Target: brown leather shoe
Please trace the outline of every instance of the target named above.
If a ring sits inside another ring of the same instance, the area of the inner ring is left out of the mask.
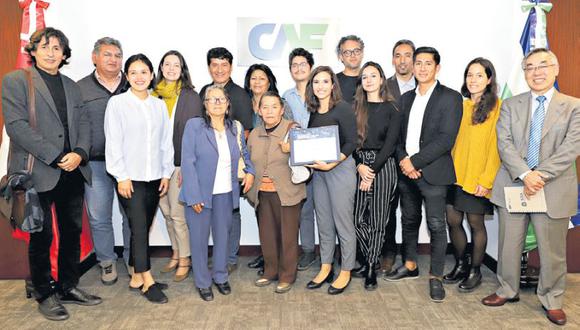
[[[565,312],[561,309],[555,309],[551,310],[546,310],[546,315],[549,320],[553,323],[557,325],[565,325],[567,320]]]
[[[511,298],[505,298],[501,297],[494,293],[482,299],[482,304],[492,307],[497,307],[502,306],[506,303],[512,303],[517,302],[521,299],[516,295],[515,297]]]

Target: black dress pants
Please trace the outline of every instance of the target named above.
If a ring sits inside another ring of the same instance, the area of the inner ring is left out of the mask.
[[[134,191],[131,198],[127,199],[119,195],[117,189],[118,198],[123,209],[128,219],[131,235],[130,248],[129,265],[134,267],[135,273],[141,273],[150,270],[149,235],[149,231],[155,216],[159,202],[159,191],[160,179],[148,182],[132,181]]]
[[[72,172],[61,172],[61,176],[57,184],[52,190],[39,193],[39,200],[44,213],[43,231],[30,234],[30,238],[28,254],[30,267],[31,279],[34,286],[36,299],[41,302],[53,293],[50,286],[51,276],[50,249],[53,238],[51,204],[55,204],[59,238],[58,265],[58,286],[63,292],[67,292],[78,285],[79,275],[78,265],[80,258],[80,237],[82,226],[82,218],[84,187],[84,180],[81,173],[78,169]]]
[[[404,254],[406,260],[417,262],[417,250],[419,231],[420,225],[422,221],[422,204],[425,203],[427,223],[431,239],[431,266],[430,273],[435,276],[443,276],[446,249],[447,247],[447,227],[445,215],[446,205],[446,196],[449,185],[433,185],[429,183],[423,178],[415,180],[410,179],[404,176],[399,176],[399,189],[402,215],[401,218],[403,238]]]
[[[396,232],[397,222],[396,215],[396,211],[398,207],[399,203],[399,195],[398,188],[395,188],[392,201],[390,202],[389,211],[389,221],[387,222],[384,239],[384,242],[382,250],[382,257],[396,257],[397,253]]]

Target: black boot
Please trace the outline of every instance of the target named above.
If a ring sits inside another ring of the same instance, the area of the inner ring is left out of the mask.
[[[368,272],[369,263],[361,263],[361,266],[357,268],[352,269],[351,272],[351,276],[355,278],[365,278]]]
[[[366,275],[365,278],[364,286],[366,290],[371,291],[375,290],[377,287],[377,276],[375,266],[375,264],[367,264],[367,268],[368,270]]]
[[[455,284],[461,281],[466,278],[469,273],[469,265],[466,258],[457,259],[454,269],[443,277],[443,283],[448,284]]]
[[[468,277],[465,278],[458,286],[458,290],[461,292],[471,292],[481,284],[482,278],[482,277],[479,266],[475,267],[472,267],[469,273]]]

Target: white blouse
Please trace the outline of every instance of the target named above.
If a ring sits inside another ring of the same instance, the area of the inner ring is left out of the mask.
[[[232,191],[232,165],[230,151],[228,141],[225,130],[223,132],[219,132],[214,129],[214,132],[218,149],[218,161],[217,165],[216,172],[212,194],[220,194],[230,192]]]
[[[165,102],[157,98],[149,96],[143,101],[130,91],[111,97],[107,105],[104,126],[106,141],[105,150],[107,171],[119,182],[129,179],[135,181],[143,181],[147,182],[163,178],[170,178],[174,170],[174,152],[171,133],[170,120]]]

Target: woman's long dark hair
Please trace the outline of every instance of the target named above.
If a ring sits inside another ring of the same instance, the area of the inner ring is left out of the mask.
[[[485,122],[489,116],[489,113],[496,107],[498,100],[497,92],[498,92],[495,69],[491,61],[481,57],[478,57],[469,62],[464,73],[464,81],[461,90],[462,95],[467,98],[471,98],[471,94],[467,86],[466,79],[470,66],[474,64],[480,64],[484,69],[487,79],[490,79],[490,83],[486,87],[480,99],[476,105],[475,103],[475,110],[472,116],[472,123],[475,125]]]
[[[316,112],[320,107],[320,102],[318,98],[314,93],[313,88],[313,80],[315,76],[322,72],[326,72],[330,75],[333,86],[330,97],[329,104],[329,109],[332,109],[336,104],[342,100],[342,94],[338,80],[337,76],[329,66],[317,66],[311,73],[308,79],[307,86],[306,84],[305,99],[308,112]]]
[[[271,70],[267,65],[263,64],[252,64],[248,69],[245,77],[244,88],[250,97],[253,97],[253,94],[250,88],[250,82],[252,73],[257,70],[263,71],[266,75],[269,83],[268,91],[273,91],[279,94],[277,87],[277,82],[276,78]]]
[[[174,55],[179,59],[181,67],[180,77],[178,78],[178,82],[181,82],[181,89],[189,89],[194,90],[195,87],[192,83],[188,67],[186,62],[184,58],[180,52],[175,50],[170,50],[163,55],[159,64],[157,76],[155,82],[155,86],[164,79],[162,69],[164,61],[167,56]]]
[[[377,69],[382,80],[382,83],[379,90],[380,99],[384,102],[388,101],[393,103],[394,99],[388,88],[387,79],[381,66],[375,62],[369,61],[364,64],[361,69],[356,84],[356,88],[354,101],[353,105],[356,117],[357,125],[358,144],[361,148],[366,138],[368,123],[368,102],[367,93],[364,89],[362,83],[362,77],[364,69],[368,67],[373,67]]]

